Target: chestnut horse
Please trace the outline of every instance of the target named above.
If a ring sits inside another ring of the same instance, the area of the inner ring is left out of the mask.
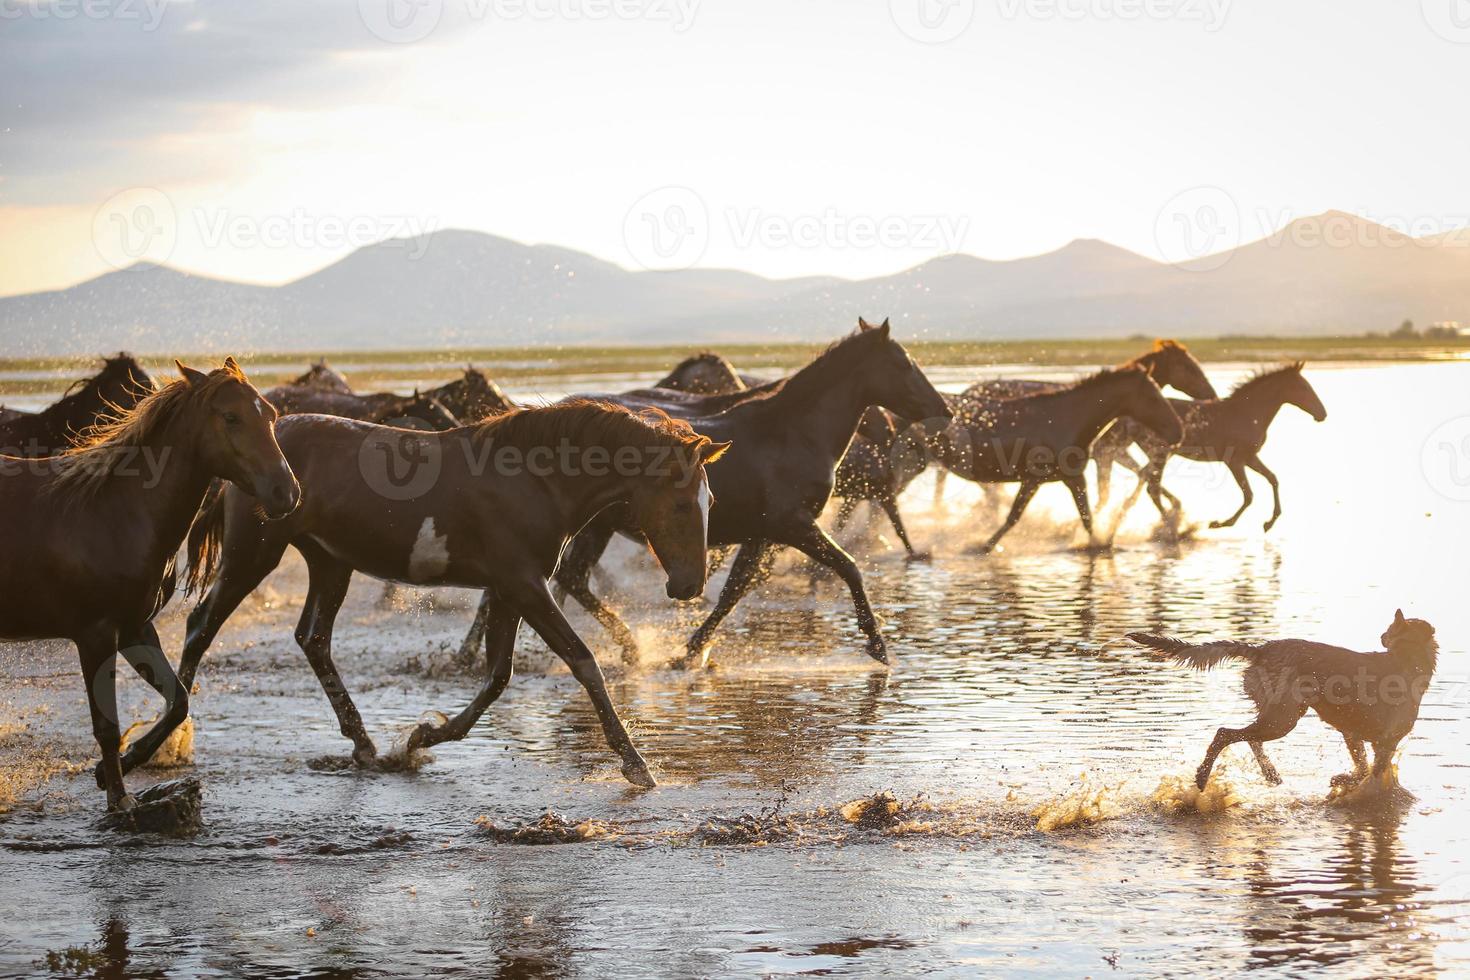
[[[134,408],[93,430],[81,444],[60,456],[29,460],[0,456],[0,533],[8,560],[0,564],[0,639],[68,639],[76,643],[101,760],[96,775],[111,808],[130,808],[134,803],[124,787],[124,774],[146,760],[188,714],[187,686],[178,680],[163,654],[151,619],[166,601],[174,560],[211,481],[222,478],[241,488],[268,517],[282,518],[296,508],[301,491],[272,434],[276,415],[230,358],[223,367],[207,374],[179,365],[182,376],[139,401]],[[168,704],[160,721],[122,756],[113,674],[119,652]]]
[[[153,390],[152,380],[143,368],[129,355],[120,352],[116,357],[106,359],[102,369],[96,376],[76,382],[56,404],[34,414],[24,413],[0,423],[0,452],[23,457],[44,457],[64,453],[82,432],[132,407]]]
[[[1254,500],[1245,469],[1253,469],[1267,480],[1273,492],[1273,512],[1262,528],[1269,532],[1282,514],[1277,476],[1258,457],[1272,423],[1284,404],[1295,405],[1318,422],[1326,420],[1326,410],[1314,389],[1302,374],[1303,362],[1297,362],[1259,373],[1236,386],[1224,399],[1205,401],[1170,400],[1185,429],[1176,446],[1149,435],[1140,440],[1149,461],[1140,468],[1140,483],[1123,507],[1128,509],[1145,485],[1156,508],[1165,517],[1161,496],[1168,498],[1177,514],[1181,501],[1160,484],[1164,467],[1171,454],[1198,461],[1222,463],[1227,466],[1243,494],[1239,509],[1227,519],[1211,521],[1210,528],[1232,527]]]
[[[190,588],[208,587],[208,593],[190,616],[179,676],[187,686],[219,628],[240,603],[279,562],[288,544],[304,555],[310,584],[295,637],[323,686],[359,766],[372,762],[377,751],[331,659],[332,628],[355,570],[392,582],[483,589],[489,598],[485,685],[468,706],[446,725],[421,724],[409,738],[409,750],[463,737],[510,681],[516,629],[523,618],[567,664],[592,699],[609,745],[621,756],[623,775],[634,784],[651,787],[655,782],[619,719],[594,656],[568,623],[546,586],[569,539],[603,509],[620,504],[649,542],[667,577],[667,593],[682,600],[700,594],[706,582],[706,532],[711,498],[704,470],[729,447],[696,434],[688,425],[656,412],[636,415],[623,407],[576,400],[545,408],[515,410],[447,433],[428,433],[313,416],[289,416],[278,425],[282,450],[301,478],[306,502],[289,520],[264,524],[247,496],[231,488],[202,515],[190,535]]]
[[[1171,446],[1179,441],[1183,430],[1173,410],[1145,369],[1130,367],[1099,372],[1060,390],[986,402],[970,401],[961,416],[930,441],[930,449],[946,469],[978,483],[1020,482],[1020,486],[1006,521],[978,551],[988,553],[1019,520],[1032,497],[1043,483],[1061,481],[1070,491],[1082,522],[1091,540],[1093,528],[1084,475],[1091,448],[1100,433],[1120,417],[1134,417],[1157,435],[1160,442]],[[913,426],[900,440],[922,438]],[[915,456],[923,449],[915,446]]]

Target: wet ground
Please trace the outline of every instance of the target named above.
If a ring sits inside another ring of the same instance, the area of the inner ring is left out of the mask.
[[[981,559],[965,551],[1000,519],[958,479],[938,507],[926,477],[903,500],[916,537],[937,550],[933,563],[906,565],[879,522],[849,532],[899,664],[890,674],[871,669],[840,586],[793,562],[734,615],[713,653],[719,669],[691,675],[664,666],[704,610],[662,602],[658,575],[632,547],[613,554],[606,590],[639,632],[646,662],[625,670],[594,623],[573,617],[608,665],[613,696],[662,785],[644,792],[623,783],[581,689],[523,629],[513,683],[469,738],[409,771],[359,773],[292,635],[304,575],[290,560],[227,626],[201,673],[192,766],[135,773],[131,787],[191,775],[203,784],[203,828],[183,838],[97,828],[102,799],[83,766],[95,758],[73,652],[60,647],[0,646],[0,809],[0,972],[72,975],[608,975],[837,974],[1186,975],[1250,970],[1289,977],[1326,964],[1356,975],[1456,974],[1470,968],[1470,862],[1466,561],[1470,483],[1463,365],[1320,369],[1309,373],[1330,413],[1322,425],[1286,408],[1263,455],[1282,480],[1285,517],[1267,536],[1268,488],[1234,530],[1199,526],[1234,509],[1237,491],[1225,470],[1178,466],[1167,481],[1189,508],[1182,536],[1158,535],[1146,502],[1133,511],[1109,551],[1086,551],[1064,494],[1045,491],[1002,553]],[[1397,606],[1438,626],[1443,666],[1398,765],[1411,799],[1327,804],[1328,778],[1348,766],[1341,742],[1313,718],[1271,749],[1286,785],[1267,788],[1243,748],[1229,750],[1203,812],[1185,786],[1216,726],[1247,720],[1236,667],[1204,675],[1150,661],[1121,637],[1147,626],[1191,636],[1304,636],[1371,650]],[[475,680],[443,669],[470,616],[469,595],[405,593],[384,609],[377,582],[358,580],[338,625],[337,661],[384,753],[425,710],[457,711]],[[121,684],[127,717],[148,719],[157,705],[140,681]],[[176,651],[183,607],[178,602],[161,624],[166,646]]]

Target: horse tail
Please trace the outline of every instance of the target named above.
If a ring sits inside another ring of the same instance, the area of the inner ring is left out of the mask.
[[[1233,641],[1216,641],[1204,644],[1191,644],[1170,636],[1145,632],[1133,632],[1126,635],[1129,640],[1157,651],[1165,657],[1202,671],[1211,669],[1224,661],[1234,659],[1250,662],[1254,660],[1257,648],[1249,644]]]
[[[187,538],[188,569],[185,592],[186,596],[207,590],[215,578],[222,546],[225,510],[224,501],[225,482],[217,479],[210,484],[190,527]]]

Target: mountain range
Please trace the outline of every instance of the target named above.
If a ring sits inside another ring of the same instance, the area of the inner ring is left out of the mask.
[[[1106,337],[1127,335],[1348,334],[1390,330],[1400,322],[1470,321],[1470,248],[1461,234],[1413,238],[1354,215],[1334,211],[1294,221],[1267,238],[1185,264],[1165,264],[1097,240],[1078,240],[1047,254],[1002,261],[952,253],[890,276],[859,280],[821,277],[775,280],[733,270],[631,271],[584,253],[549,245],[526,245],[481,232],[443,229],[420,239],[392,239],[361,248],[324,269],[280,286],[248,285],[142,263],[60,290],[0,298],[0,356],[68,355],[130,348],[141,353],[494,347],[545,344],[692,343],[826,339],[847,328],[858,316],[891,317],[905,336],[963,339]]]

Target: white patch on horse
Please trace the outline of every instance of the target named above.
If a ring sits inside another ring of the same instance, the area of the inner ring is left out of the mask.
[[[709,524],[709,514],[711,503],[711,495],[708,487],[707,478],[702,476],[701,480],[697,493],[697,500],[701,510],[703,517],[704,526],[707,532]]]
[[[447,545],[447,536],[436,536],[434,519],[428,516],[421,526],[408,559],[407,579],[411,582],[425,582],[439,577],[447,570],[449,563],[449,555]]]

